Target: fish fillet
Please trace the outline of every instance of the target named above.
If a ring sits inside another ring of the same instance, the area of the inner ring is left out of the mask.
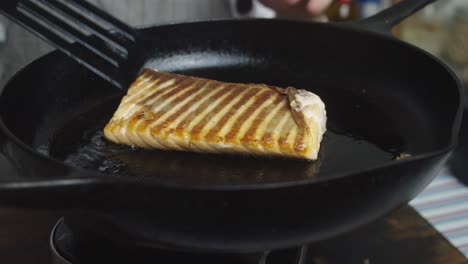
[[[310,92],[289,87],[285,89],[261,84],[251,84],[229,83],[206,79],[144,69],[137,79],[131,86],[111,119],[104,129],[105,138],[116,143],[148,148],[213,153],[229,153],[292,157],[311,160],[317,159],[321,141],[326,129],[326,113],[324,104],[318,96]]]

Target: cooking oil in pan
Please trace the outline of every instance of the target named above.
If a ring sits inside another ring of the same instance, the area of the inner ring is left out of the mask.
[[[318,161],[308,161],[285,158],[257,157],[230,155],[208,154],[155,150],[144,150],[139,148],[115,144],[104,139],[102,130],[115,107],[103,106],[103,109],[96,109],[73,120],[56,134],[49,150],[49,154],[73,166],[87,169],[102,173],[126,177],[134,177],[144,180],[163,178],[167,180],[183,182],[185,184],[239,184],[261,182],[276,182],[325,177],[338,173],[357,170],[379,165],[392,160],[400,153],[398,148],[389,148],[389,139],[385,139],[387,144],[379,144],[334,128],[333,121],[329,122],[329,126],[322,142]],[[392,146],[400,145],[395,139]],[[81,128],[88,128],[84,132]]]
[[[102,173],[148,180],[159,178],[191,184],[237,184],[259,182],[274,182],[326,177],[338,173],[360,170],[380,165],[393,160],[404,150],[405,142],[398,132],[392,130],[391,122],[377,107],[349,94],[345,94],[339,97],[334,94],[322,93],[327,109],[328,120],[327,131],[322,142],[318,161],[309,161],[287,158],[257,157],[233,155],[205,154],[185,152],[154,150],[145,150],[128,146],[115,144],[104,139],[102,130],[119,104],[120,98],[116,98],[84,113],[71,120],[54,135],[48,148],[50,155],[76,167],[84,168]]]

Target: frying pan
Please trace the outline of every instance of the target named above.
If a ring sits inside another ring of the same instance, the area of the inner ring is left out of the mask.
[[[134,51],[150,66],[162,71],[175,72],[227,81],[265,83],[281,86],[289,85],[312,91],[320,95],[327,106],[328,130],[317,162],[270,158],[262,158],[155,151],[145,151],[114,145],[104,140],[99,132],[115,110],[123,93],[104,78],[99,77],[84,64],[55,51],[36,60],[21,70],[4,86],[0,99],[1,154],[4,165],[0,180],[0,200],[3,205],[50,209],[66,209],[65,223],[83,237],[100,237],[119,244],[146,247],[175,247],[186,250],[250,252],[284,248],[322,240],[356,228],[380,217],[411,200],[433,179],[456,145],[462,112],[461,85],[452,72],[437,59],[425,52],[392,37],[389,33],[392,26],[432,0],[406,0],[368,19],[358,22],[334,24],[262,19],[206,21],[156,26],[135,30],[144,39]]]

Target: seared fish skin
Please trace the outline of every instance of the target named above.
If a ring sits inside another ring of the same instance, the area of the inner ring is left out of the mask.
[[[229,83],[206,79],[144,69],[137,79],[131,86],[111,119],[104,129],[105,138],[116,143],[148,148],[213,153],[229,153],[292,157],[311,160],[317,159],[320,143],[326,128],[326,113],[324,104],[317,95],[310,92],[289,87],[285,89],[261,84],[251,84]]]

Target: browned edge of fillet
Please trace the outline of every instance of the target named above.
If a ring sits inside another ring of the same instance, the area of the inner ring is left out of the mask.
[[[295,121],[300,129],[299,133],[300,133],[296,140],[294,144],[294,150],[300,153],[305,153],[309,151],[308,146],[303,143],[312,140],[316,140],[311,133],[310,127],[303,112],[296,111],[290,107],[290,110]],[[288,99],[290,105],[294,99],[295,95],[299,94],[296,88],[290,86],[286,88],[285,92],[286,92]],[[314,144],[315,146],[315,141]]]

